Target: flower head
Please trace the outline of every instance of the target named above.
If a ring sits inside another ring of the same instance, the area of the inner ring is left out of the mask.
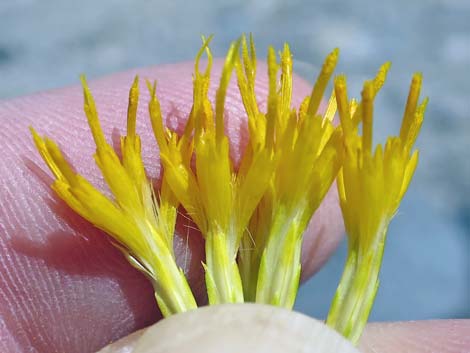
[[[204,39],[204,44],[196,57],[195,72],[193,79],[193,104],[183,136],[179,139],[174,133],[164,129],[154,89],[151,88],[151,100],[150,113],[156,138],[160,146],[162,162],[166,172],[168,183],[183,206],[198,226],[206,241],[206,282],[210,303],[233,302],[243,302],[243,292],[236,259],[241,239],[254,210],[267,187],[274,165],[271,151],[260,138],[255,149],[245,154],[240,170],[235,170],[229,155],[229,142],[224,130],[225,97],[231,74],[238,59],[239,42],[233,43],[228,51],[216,95],[215,109],[213,109],[208,97],[212,56],[208,46],[210,39]],[[208,57],[207,69],[203,72],[199,71],[199,60],[205,51]],[[193,172],[190,163],[194,151],[195,157],[195,167]]]
[[[280,64],[278,64],[274,48],[269,48],[267,63],[269,82],[268,104],[266,113],[261,113],[254,94],[255,71],[250,68],[256,66],[253,41],[250,54],[244,40],[242,54],[244,69],[239,65],[237,70],[239,87],[248,117],[251,134],[256,136],[251,147],[255,150],[257,141],[262,140],[264,136],[276,162],[275,171],[246,233],[244,240],[244,248],[251,249],[240,253],[240,264],[242,271],[246,296],[251,300],[289,307],[293,306],[300,276],[300,252],[303,232],[313,213],[319,205],[337,174],[340,165],[339,130],[333,126],[332,121],[335,111],[334,96],[330,100],[330,107],[323,116],[317,112],[326,87],[336,65],[338,54],[337,48],[327,57],[310,96],[305,99],[299,110],[293,109],[291,105],[292,91],[292,55],[286,43],[280,55]],[[280,80],[278,84],[278,73],[280,69]]]
[[[414,173],[418,159],[418,151],[411,152],[422,123],[428,99],[418,105],[422,78],[420,74],[415,74],[412,80],[399,136],[388,138],[383,149],[380,144],[373,150],[372,143],[373,103],[377,88],[376,81],[367,81],[364,85],[361,104],[357,108],[348,101],[344,76],[339,76],[335,82],[335,88],[342,127],[344,132],[344,143],[345,155],[343,165],[338,178],[338,189],[345,226],[349,241],[349,252],[346,268],[334,299],[327,322],[353,341],[357,341],[367,320],[378,286],[378,277],[388,225],[395,214]],[[360,136],[354,122],[359,116],[362,123],[362,136]]]
[[[373,150],[372,145],[372,123],[374,87],[372,82],[366,82],[364,86],[362,105],[362,125],[363,133],[360,137],[347,121],[347,114],[341,114],[342,124],[345,134],[345,161],[337,183],[347,232],[353,241],[358,241],[361,251],[366,251],[382,228],[387,226],[389,222],[396,212],[400,202],[409,185],[418,161],[418,151],[411,152],[414,143],[422,123],[427,100],[418,106],[418,100],[421,83],[421,74],[414,75],[399,137],[388,137],[384,149],[380,144]],[[336,89],[341,98],[342,104],[347,100],[342,76],[337,81]]]
[[[159,307],[164,315],[185,311],[196,307],[196,303],[182,271],[176,264],[173,249],[173,237],[176,218],[177,201],[164,180],[162,190],[159,198],[155,195],[152,184],[147,178],[142,161],[140,138],[135,132],[138,96],[138,77],[130,90],[127,125],[127,135],[121,138],[122,159],[119,158],[111,146],[107,143],[99,121],[95,103],[84,78],[82,78],[85,101],[84,108],[96,146],[95,160],[114,197],[113,201],[104,195],[79,174],[77,174],[66,160],[55,142],[47,138],[40,137],[32,127],[31,130],[37,149],[55,177],[52,187],[60,197],[76,212],[112,237],[114,245],[121,250],[130,263],[146,275],[152,282]]]

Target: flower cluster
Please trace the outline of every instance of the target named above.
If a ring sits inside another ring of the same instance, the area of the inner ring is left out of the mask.
[[[153,131],[159,146],[163,171],[161,191],[156,192],[147,176],[142,162],[140,140],[135,130],[139,90],[137,77],[130,91],[126,136],[121,139],[122,159],[108,144],[101,128],[93,99],[84,79],[85,112],[97,147],[95,159],[113,195],[111,199],[95,188],[72,168],[53,141],[40,136],[31,128],[37,149],[56,178],[51,188],[76,212],[107,233],[131,264],[145,274],[153,284],[158,305],[165,316],[196,308],[196,302],[182,270],[177,266],[173,249],[173,236],[178,206],[182,206],[198,227],[205,241],[205,275],[209,304],[252,301],[292,308],[298,289],[301,267],[300,257],[303,232],[336,178],[345,225],[349,240],[349,252],[344,274],[334,298],[327,323],[355,342],[358,338],[368,317],[378,285],[378,278],[387,228],[410,182],[419,157],[412,149],[422,122],[427,101],[418,105],[421,77],[418,73],[413,78],[399,137],[390,137],[384,146],[372,150],[372,130],[373,100],[384,83],[390,64],[383,64],[374,79],[365,83],[360,102],[347,97],[345,75],[337,76],[325,112],[320,114],[320,104],[337,62],[339,51],[335,48],[327,57],[310,94],[296,110],[291,106],[293,74],[292,54],[286,43],[278,58],[273,48],[269,48],[267,60],[269,85],[266,111],[262,112],[255,93],[257,59],[253,39],[243,36],[228,49],[213,107],[208,94],[213,59],[209,46],[211,38],[203,38],[203,44],[196,57],[193,79],[193,103],[183,134],[165,128],[155,84],[146,81],[150,94],[149,113]],[[234,72],[246,113],[249,141],[237,166],[232,163],[224,122],[225,99],[229,83]],[[207,58],[206,70],[200,70],[199,63],[205,53]],[[341,124],[332,122],[337,111]],[[358,131],[362,122],[362,136]]]

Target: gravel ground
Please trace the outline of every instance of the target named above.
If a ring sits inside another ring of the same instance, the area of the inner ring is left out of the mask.
[[[372,315],[372,320],[399,320],[460,317],[470,317],[470,200],[470,165],[468,152],[470,147],[469,71],[470,67],[470,2],[466,0],[395,1],[383,4],[375,1],[356,1],[353,5],[337,0],[311,2],[298,0],[288,2],[279,0],[246,1],[224,0],[212,5],[210,1],[151,1],[83,0],[74,2],[59,0],[1,0],[0,9],[0,99],[77,83],[78,74],[84,72],[91,78],[134,67],[192,59],[199,45],[199,34],[216,34],[213,46],[215,54],[222,55],[230,42],[242,32],[253,32],[261,54],[269,43],[278,47],[287,40],[294,52],[297,70],[307,78],[314,77],[315,67],[333,47],[338,46],[343,50],[339,70],[347,72],[352,85],[349,91],[358,93],[363,80],[374,72],[383,61],[391,60],[393,64],[390,78],[379,99],[377,110],[376,138],[381,138],[398,129],[409,80],[413,72],[419,70],[424,74],[424,93],[432,99],[418,144],[421,151],[421,162],[412,185],[390,230],[383,266],[382,283]],[[343,265],[345,249],[344,243],[327,266],[301,289],[296,308],[319,318],[325,315]]]

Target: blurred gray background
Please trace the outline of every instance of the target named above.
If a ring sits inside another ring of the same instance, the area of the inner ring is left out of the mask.
[[[470,317],[470,104],[470,0],[422,1],[399,0],[383,4],[374,0],[349,2],[336,0],[319,1],[283,0],[239,1],[211,1],[89,0],[74,1],[54,0],[0,0],[0,99],[77,83],[79,73],[85,73],[92,78],[135,67],[193,59],[200,44],[199,34],[216,34],[212,47],[216,55],[223,56],[230,42],[244,32],[254,32],[260,56],[264,55],[267,45],[272,44],[279,48],[287,40],[294,53],[296,70],[309,80],[316,76],[315,67],[333,47],[340,46],[342,53],[338,69],[347,73],[351,93],[358,97],[363,80],[371,76],[383,61],[391,60],[393,64],[389,79],[377,101],[375,135],[377,141],[398,130],[410,78],[413,72],[419,70],[424,74],[424,95],[430,96],[430,104],[418,146],[421,150],[420,164],[411,187],[389,232],[382,273],[382,282],[372,314],[372,320],[400,320],[459,317]],[[300,290],[296,309],[320,318],[325,316],[342,270],[346,249],[344,243],[328,264]]]

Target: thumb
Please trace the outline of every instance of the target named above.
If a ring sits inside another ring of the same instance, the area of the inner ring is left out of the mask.
[[[167,353],[171,352],[186,353],[217,353],[222,351],[226,353],[252,352],[263,353],[306,352],[337,353],[358,353],[357,349],[348,341],[331,329],[319,321],[299,313],[271,306],[255,304],[239,304],[235,305],[221,305],[201,308],[196,310],[168,318],[141,332],[102,349],[99,353]]]
[[[278,353],[297,351],[329,353],[340,352],[358,352],[347,341],[318,321],[294,312],[285,311],[277,308],[258,305],[243,304],[243,306],[221,306],[199,309],[194,312],[182,314],[163,321],[147,329],[139,331],[102,349],[99,353],[157,353],[161,352],[204,353],[220,352],[222,346],[224,352],[269,352]],[[389,323],[374,323],[367,326],[359,345],[360,351],[366,353],[419,353],[424,352],[465,353],[470,352],[470,320],[435,320],[427,321]]]

